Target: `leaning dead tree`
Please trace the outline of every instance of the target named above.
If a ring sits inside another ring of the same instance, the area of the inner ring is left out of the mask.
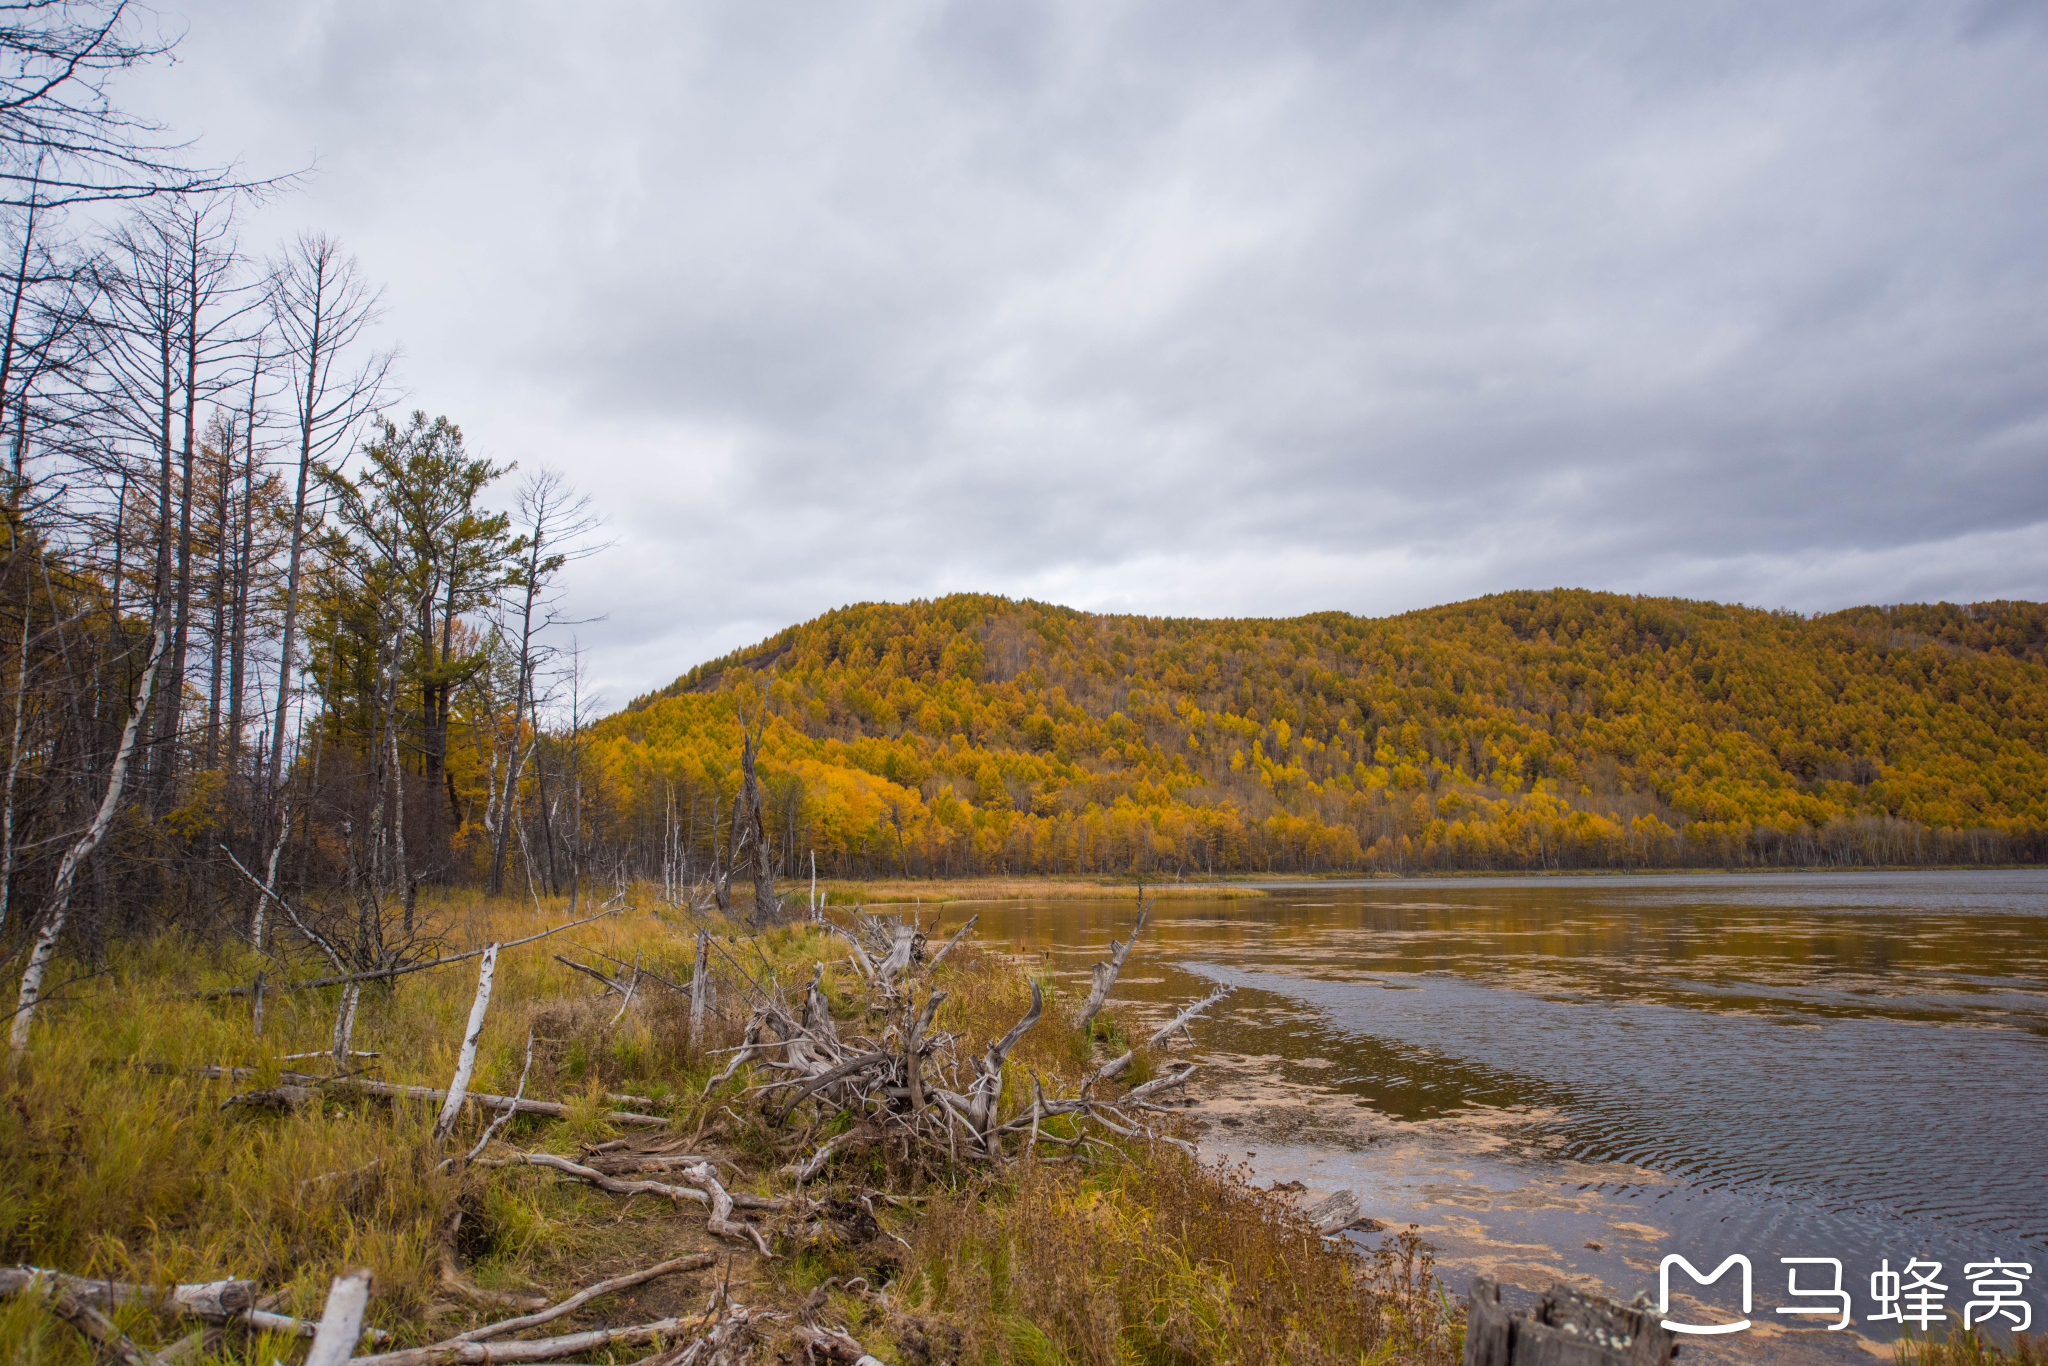
[[[1151,898],[1143,898],[1135,921],[1127,938],[1121,943],[1111,939],[1112,954],[1108,962],[1095,964],[1091,971],[1092,979],[1091,991],[1077,1022],[1081,1028],[1086,1029],[1105,1004],[1131,950],[1148,919],[1153,904]]]

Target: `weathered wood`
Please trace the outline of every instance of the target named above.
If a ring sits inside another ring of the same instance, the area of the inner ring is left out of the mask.
[[[479,970],[478,984],[460,1051],[457,1066],[433,1132],[433,1144],[437,1148],[445,1141],[459,1116],[475,1064],[477,1048],[493,989],[495,967],[500,946],[494,943],[485,950]],[[519,1102],[515,1096],[510,1107],[516,1110]]]
[[[1468,1304],[1464,1366],[1660,1366],[1674,1357],[1676,1337],[1652,1315],[1601,1297],[1588,1296],[1556,1284],[1541,1296],[1533,1317],[1511,1316],[1501,1304],[1498,1283],[1484,1275],[1473,1280]]]
[[[17,1293],[41,1278],[97,1310],[143,1304],[155,1310],[220,1323],[255,1306],[260,1283],[252,1280],[226,1279],[209,1282],[155,1286],[83,1277],[41,1268],[0,1269],[0,1294]]]
[[[1348,1228],[1362,1219],[1363,1215],[1354,1192],[1347,1188],[1336,1191],[1307,1207],[1303,1212],[1320,1234],[1331,1236]]]
[[[801,1324],[792,1329],[792,1336],[806,1351],[811,1359],[847,1363],[851,1366],[884,1366],[879,1359],[866,1352],[857,1341],[843,1331],[806,1324]]]
[[[372,1278],[369,1270],[365,1269],[334,1278],[313,1342],[302,1366],[346,1366],[361,1335],[362,1323],[367,1310]]]
[[[1121,944],[1112,939],[1112,954],[1109,962],[1096,964],[1091,968],[1092,984],[1090,993],[1076,1024],[1085,1030],[1102,1008],[1131,950],[1148,919],[1152,904],[1151,898],[1142,901],[1136,919],[1129,935]]]
[[[924,940],[914,924],[899,922],[893,926],[888,952],[878,966],[878,976],[884,985],[889,984],[909,968],[918,949]]]
[[[717,1254],[701,1253],[670,1260],[643,1270],[599,1282],[558,1303],[536,1313],[481,1326],[433,1345],[355,1358],[352,1366],[427,1366],[435,1362],[466,1359],[505,1360],[503,1356],[468,1358],[448,1355],[452,1350],[510,1333],[524,1331],[568,1315],[593,1299],[664,1276],[708,1268],[716,1264]]]
[[[946,942],[937,953],[932,956],[927,965],[928,970],[935,969],[938,965],[957,944],[973,929],[980,916],[976,913]]]
[[[758,1228],[731,1219],[735,1206],[779,1210],[788,1207],[786,1199],[729,1193],[718,1180],[714,1168],[707,1160],[676,1171],[684,1185],[654,1181],[621,1179],[551,1154],[519,1153],[500,1159],[479,1159],[474,1165],[485,1167],[528,1165],[549,1167],[619,1195],[651,1194],[708,1205],[707,1227],[717,1236],[749,1242],[764,1256],[771,1255]]]
[[[1160,1047],[1177,1031],[1184,1031],[1193,1020],[1209,1008],[1229,995],[1234,988],[1226,986],[1218,988],[1184,1008],[1152,1034],[1145,1043],[1106,1063],[1090,1076],[1083,1089],[1084,1093],[1097,1082],[1112,1079],[1120,1075],[1130,1067],[1138,1052]]]
[[[445,1344],[404,1354],[404,1359],[413,1366],[440,1366],[444,1363],[517,1363],[544,1362],[614,1346],[630,1346],[676,1336],[698,1321],[701,1316],[691,1315],[626,1327],[592,1329],[556,1337],[502,1342],[465,1342]],[[380,1354],[353,1359],[352,1366],[392,1366],[393,1358],[401,1354]]]
[[[708,979],[708,930],[700,929],[697,935],[695,963],[690,988],[691,1003],[690,1012],[690,1043],[693,1054],[701,1049]]]
[[[435,1088],[384,1082],[360,1077],[331,1077],[286,1070],[278,1075],[286,1086],[354,1088],[368,1094],[436,1102],[445,1102],[446,1092]],[[514,1110],[562,1119],[570,1113],[566,1104],[470,1091],[467,1100],[489,1110]],[[629,1111],[609,1111],[604,1116],[609,1122],[632,1127],[667,1127],[670,1122],[666,1117]],[[199,1076],[219,1080],[251,1080],[259,1075],[258,1069],[209,1065],[189,1069]],[[614,1102],[650,1105],[658,1103],[654,1098],[605,1093]],[[144,1070],[173,1074],[185,1070],[169,1064],[139,1063]]]

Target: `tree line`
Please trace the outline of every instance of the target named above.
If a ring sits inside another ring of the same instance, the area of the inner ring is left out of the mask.
[[[2030,863],[2048,857],[2048,608],[2031,603],[1873,607],[1816,617],[1703,603],[1561,590],[1506,594],[1380,620],[1328,613],[1282,621],[1211,621],[1100,615],[979,595],[844,608],[699,668],[594,727],[588,761],[603,822],[588,838],[610,864],[674,883],[718,870],[740,766],[739,698],[762,697],[761,777],[777,868],[851,876],[1061,873],[1207,877],[1221,873]]]

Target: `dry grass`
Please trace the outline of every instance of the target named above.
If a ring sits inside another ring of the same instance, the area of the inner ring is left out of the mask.
[[[284,1293],[286,1311],[314,1315],[333,1275],[366,1264],[378,1278],[370,1321],[407,1344],[436,1340],[496,1313],[443,1299],[439,1262],[452,1228],[464,1275],[487,1288],[561,1292],[710,1243],[699,1212],[643,1197],[625,1203],[532,1167],[438,1175],[428,1154],[431,1107],[335,1091],[319,1106],[281,1115],[220,1107],[227,1095],[267,1084],[284,1067],[321,1072],[322,1060],[280,1061],[328,1045],[337,989],[272,994],[264,1037],[253,1035],[247,998],[196,1000],[193,993],[248,982],[258,963],[250,952],[167,939],[118,947],[107,969],[45,1004],[25,1065],[0,1081],[0,1259],[147,1283],[247,1276]],[[949,1183],[977,1178],[871,1150],[875,1162],[839,1174],[922,1193],[928,1217],[882,1207],[883,1229],[845,1200],[837,1219],[865,1230],[856,1244],[739,1266],[745,1302],[786,1308],[833,1275],[881,1284],[915,1264],[910,1316],[839,1298],[832,1309],[888,1361],[951,1359],[997,1361],[1215,1360],[1440,1359],[1438,1305],[1421,1292],[1427,1269],[1372,1268],[1308,1235],[1290,1208],[1234,1176],[1203,1170],[1172,1151],[1094,1149],[1072,1167],[1022,1166],[961,1191]],[[680,983],[690,974],[695,926],[639,910],[507,952],[501,960],[473,1087],[507,1093],[517,1085],[529,1028],[536,1039],[528,1096],[570,1103],[568,1120],[521,1117],[506,1134],[518,1147],[564,1152],[609,1136],[604,1091],[652,1096],[713,1151],[758,1174],[818,1142],[821,1132],[776,1131],[742,1100],[744,1078],[700,1104],[696,1097],[746,1023],[738,976],[775,980],[792,996],[820,962],[837,1013],[860,1016],[866,999],[841,962],[845,941],[805,926],[753,935],[722,925],[712,966],[727,985],[702,1054],[689,1048],[685,997],[649,982],[631,1011],[551,956],[633,962]],[[474,961],[411,975],[363,994],[354,1046],[379,1052],[378,1077],[444,1087],[475,987]],[[977,1053],[1029,1007],[1031,984],[1007,959],[962,944],[936,974],[948,997],[938,1022]],[[1102,1049],[1070,1024],[1071,1001],[1048,989],[1045,1016],[1008,1058],[1005,1113],[1028,1105],[1032,1078],[1071,1089]],[[0,1361],[82,1366],[92,1359],[82,1339],[33,1302],[0,1302]],[[535,910],[459,896],[431,908],[451,949],[511,938],[569,918],[561,903]],[[687,1279],[623,1307],[598,1302],[591,1314],[694,1312],[705,1290]],[[230,1336],[208,1363],[291,1361],[303,1343]],[[143,1343],[165,1343],[188,1327],[132,1311],[116,1317]],[[257,1068],[255,1081],[207,1081],[192,1070],[206,1063]],[[455,1140],[466,1145],[482,1122],[467,1116]],[[888,1022],[870,1015],[852,1028],[876,1033]],[[1285,1348],[1245,1347],[1271,1332]]]
[[[461,1239],[479,1283],[527,1282],[575,1248],[579,1228],[617,1215],[605,1198],[525,1172],[459,1179],[436,1175],[426,1157],[432,1108],[337,1092],[321,1106],[281,1115],[220,1107],[228,1095],[269,1084],[283,1068],[325,1071],[324,1060],[280,1061],[328,1046],[339,989],[270,994],[264,1037],[252,1034],[248,999],[194,1000],[191,993],[249,981],[258,962],[246,949],[211,950],[171,938],[116,947],[107,972],[44,1004],[24,1067],[0,1080],[0,1260],[151,1283],[239,1276],[289,1291],[289,1307],[315,1313],[333,1274],[366,1264],[378,1278],[372,1323],[414,1336],[438,1294],[439,1250],[458,1207],[467,1213]],[[690,1054],[685,998],[649,983],[643,1003],[614,1022],[619,997],[598,1001],[596,984],[553,961],[556,950],[589,963],[601,953],[686,981],[694,950],[688,930],[641,912],[608,918],[506,953],[501,961],[472,1089],[510,1093],[518,1084],[529,1027],[537,1040],[527,1095],[572,1103],[568,1121],[518,1120],[510,1135],[523,1146],[568,1150],[576,1141],[607,1137],[605,1090],[655,1097],[693,1096],[719,1059]],[[475,988],[475,960],[364,990],[353,1045],[382,1054],[373,1069],[384,1080],[445,1087]],[[496,907],[464,897],[432,907],[454,949],[516,936],[568,918],[565,905]],[[51,1331],[40,1308],[0,1304],[0,1359],[59,1363],[90,1360],[72,1330]],[[832,948],[820,935],[783,930],[720,946],[751,973],[797,978]],[[736,1038],[746,1010],[738,992],[727,992],[706,1049]],[[255,1081],[214,1081],[191,1073],[206,1063],[256,1068]],[[268,1363],[288,1345],[249,1343],[247,1360]],[[456,1134],[474,1136],[482,1120],[472,1114]]]
[[[1133,882],[1050,877],[1039,879],[918,879],[855,881],[821,880],[818,887],[830,906],[1000,901],[1105,900],[1137,900],[1141,889]],[[1260,889],[1220,884],[1147,884],[1143,888],[1144,895],[1164,898],[1255,899],[1268,895]]]
[[[1977,1331],[1961,1332],[1953,1329],[1941,1338],[1903,1336],[1894,1344],[1894,1361],[1900,1366],[2048,1366],[2048,1339],[2038,1335],[2014,1334],[2010,1347],[2000,1346]]]
[[[968,1360],[1122,1366],[1126,1363],[1453,1363],[1462,1345],[1428,1264],[1412,1243],[1371,1262],[1346,1245],[1324,1243],[1289,1203],[1248,1183],[1243,1172],[1203,1166],[1163,1145],[1095,1169],[1028,1164],[1002,1186],[936,1196],[922,1224],[911,1274],[902,1293],[920,1337],[957,1333]]]

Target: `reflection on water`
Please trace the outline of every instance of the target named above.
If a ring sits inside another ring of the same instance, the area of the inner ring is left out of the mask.
[[[1274,888],[1269,901],[1163,901],[1116,997],[1158,1011],[1220,981],[1241,989],[1198,1037],[1221,1080],[1209,1092],[1210,1148],[1266,1148],[1257,1164],[1276,1171],[1283,1152],[1325,1181],[1377,1190],[1391,1214],[1457,1205],[1483,1235],[1514,1223],[1526,1252],[1551,1237],[1549,1269],[1581,1271],[1616,1286],[1663,1252],[1836,1255],[1851,1265],[1923,1254],[1955,1262],[2021,1254],[2048,1275],[2048,1148],[2037,1127],[2048,1110],[2048,873],[1975,872],[1394,882]],[[980,906],[982,934],[1080,975],[1133,913],[1129,903]],[[1609,1211],[1632,1204],[1651,1253],[1628,1249],[1589,1268],[1578,1221],[1528,1221],[1530,1208],[1565,1208],[1549,1197],[1502,1194],[1519,1185],[1598,1191]],[[1314,1122],[1288,1133],[1269,1122],[1292,1086]],[[1232,1115],[1230,1096],[1265,1099]],[[1426,1189],[1472,1188],[1446,1201]]]

